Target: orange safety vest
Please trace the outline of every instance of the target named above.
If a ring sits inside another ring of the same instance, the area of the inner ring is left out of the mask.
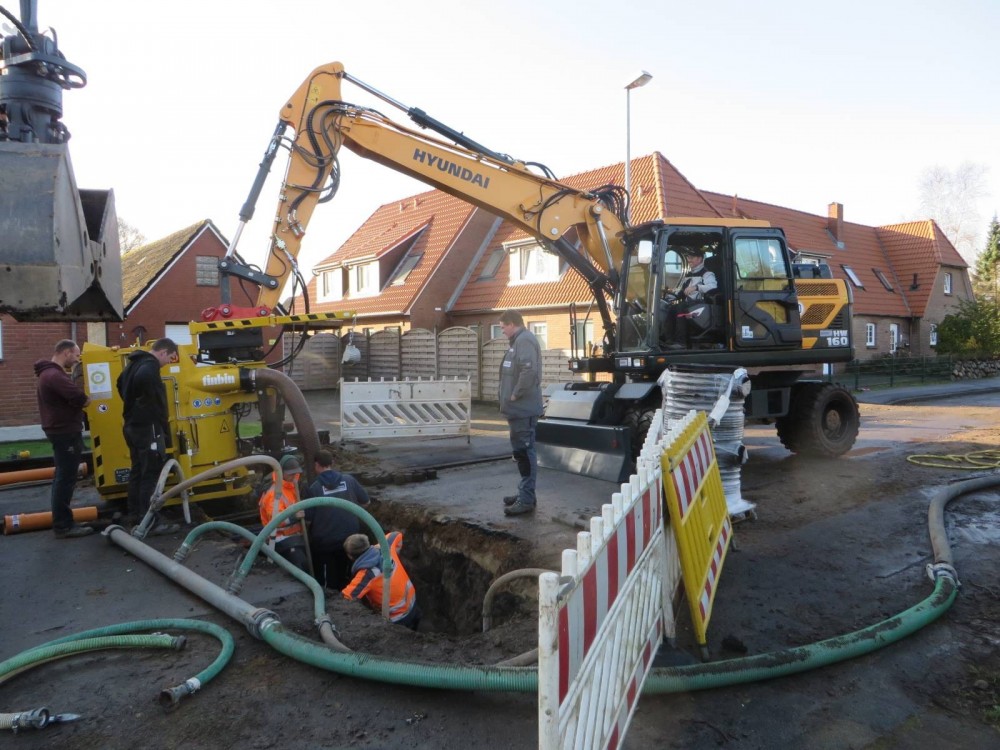
[[[275,514],[275,487],[273,483],[270,488],[262,494],[259,500],[259,511],[262,524],[266,526],[271,521]],[[277,512],[281,512],[299,501],[297,484],[283,479],[278,505]],[[302,534],[301,524],[293,517],[286,519],[275,531],[276,539],[281,540],[288,537]],[[277,478],[272,473],[272,482]]]
[[[395,622],[405,617],[415,605],[416,599],[415,589],[398,556],[398,551],[402,545],[403,538],[400,532],[391,532],[385,536],[389,544],[393,568],[390,580],[389,620]],[[342,591],[342,595],[349,600],[363,600],[376,611],[381,611],[384,582],[384,576],[381,569],[381,551],[377,546],[366,551],[374,550],[379,552],[376,565],[358,568],[354,577]],[[356,567],[362,557],[355,561]]]

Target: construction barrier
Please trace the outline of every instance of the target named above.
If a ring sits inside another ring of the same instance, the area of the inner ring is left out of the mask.
[[[450,379],[340,381],[341,439],[464,435],[471,440],[471,383],[467,377]]]
[[[670,429],[665,440],[666,448],[661,457],[663,482],[670,522],[677,544],[683,580],[697,642],[704,652],[707,644],[707,629],[721,571],[732,537],[732,527],[712,439],[705,413],[692,410]]]
[[[591,518],[590,531],[578,533],[576,550],[563,551],[561,578],[552,572],[539,576],[539,747],[545,750],[556,748],[616,748],[623,739],[652,661],[666,630],[673,586],[669,582],[666,537],[664,532],[658,433],[649,436],[638,461],[638,470],[602,510],[601,518]],[[658,415],[653,424],[663,423]]]

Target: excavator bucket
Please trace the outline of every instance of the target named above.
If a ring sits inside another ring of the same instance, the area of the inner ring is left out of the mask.
[[[66,144],[25,143],[3,140],[0,144],[0,310],[20,321],[122,321],[123,309],[120,250],[113,192],[109,190],[77,190]]]

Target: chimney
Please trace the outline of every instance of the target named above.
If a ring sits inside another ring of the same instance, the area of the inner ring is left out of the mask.
[[[839,247],[843,247],[843,205],[839,203],[830,203],[828,206],[828,217],[827,228],[837,242]]]

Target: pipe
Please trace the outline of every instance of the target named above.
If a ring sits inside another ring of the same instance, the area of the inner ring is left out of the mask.
[[[337,639],[331,618],[326,611],[325,593],[314,577],[307,574],[274,550],[265,545],[261,550],[270,560],[309,588],[314,597],[314,611],[315,621],[323,641],[332,648],[342,653],[350,653],[351,649]],[[193,549],[196,539],[208,531],[217,531],[236,534],[252,542],[257,536],[244,527],[226,521],[211,521],[199,526],[190,533],[174,554],[174,560],[179,563],[184,562]]]
[[[4,516],[3,534],[8,535],[25,532],[52,528],[52,512],[47,512],[24,513]],[[72,509],[72,516],[75,523],[92,522],[98,520],[98,510],[96,506],[87,506]]]
[[[537,580],[538,576],[544,573],[555,572],[547,569],[535,568],[525,568],[508,572],[496,579],[489,587],[484,597],[482,612],[482,619],[483,623],[482,628],[484,633],[488,631],[492,626],[492,604],[497,590],[511,581],[523,577],[533,577]]]
[[[307,403],[301,391],[292,379],[280,371],[266,368],[250,369],[250,376],[258,387],[273,387],[281,394],[292,415],[292,419],[301,438],[304,457],[306,476],[312,480],[315,454],[319,449],[318,434]]]
[[[25,482],[40,481],[49,480],[53,479],[55,472],[55,467],[45,467],[47,468],[27,469],[0,473],[0,486]],[[88,472],[87,463],[81,463],[78,468],[78,478],[86,477]]]

